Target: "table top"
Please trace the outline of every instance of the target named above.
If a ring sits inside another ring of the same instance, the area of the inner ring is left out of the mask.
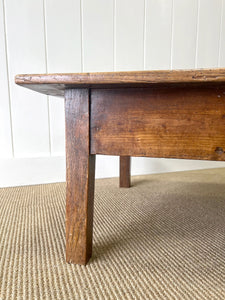
[[[129,87],[167,86],[190,85],[195,85],[199,86],[206,85],[208,86],[213,85],[225,85],[225,68],[218,68],[214,69],[204,69],[182,70],[168,70],[146,71],[113,72],[82,73],[72,73],[40,74],[23,74],[15,76],[15,83],[41,93],[54,96],[64,96],[65,89],[74,88],[106,88]]]

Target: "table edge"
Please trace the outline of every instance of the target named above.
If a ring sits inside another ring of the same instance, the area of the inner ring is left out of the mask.
[[[15,83],[19,85],[46,84],[58,84],[83,86],[86,85],[96,86],[113,85],[130,85],[157,84],[180,83],[206,83],[219,82],[217,83],[225,82],[225,68],[214,68],[210,69],[201,69],[179,70],[163,70],[141,71],[132,71],[110,72],[77,73],[63,73],[41,74],[20,74],[15,76]]]

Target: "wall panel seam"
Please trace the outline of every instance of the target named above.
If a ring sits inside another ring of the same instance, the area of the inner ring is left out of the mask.
[[[174,32],[174,0],[172,0],[171,15],[171,37],[170,52],[170,69],[173,69],[173,48]]]
[[[45,57],[45,63],[46,73],[48,73],[48,58],[47,43],[47,39],[46,22],[46,7],[45,0],[43,0],[43,10],[44,34],[44,39]],[[50,117],[50,103],[49,96],[47,96],[47,100],[48,124],[48,133],[49,143],[49,147],[50,157],[52,154],[51,138],[51,134]]]
[[[116,71],[116,0],[113,0],[113,71]]]
[[[8,98],[9,109],[10,127],[11,141],[12,157],[15,157],[14,144],[13,128],[12,123],[12,109],[11,94],[9,76],[9,66],[8,51],[8,47],[6,29],[6,21],[5,4],[5,0],[2,0],[3,8],[3,19],[4,29],[3,27],[4,32],[4,36],[5,52],[6,65],[7,79]]]
[[[198,51],[199,35],[199,25],[200,19],[199,21],[200,15],[200,0],[197,0],[197,15],[196,30],[196,44],[195,59],[195,68],[197,68],[198,62]]]
[[[80,0],[80,29],[81,33],[80,31],[81,47],[80,51],[81,55],[81,72],[83,72],[84,68],[84,60],[83,45],[83,0]]]
[[[219,40],[218,55],[218,67],[220,66],[221,60],[221,55],[222,39],[222,31],[223,27],[222,26],[223,16],[223,12],[224,0],[220,0],[222,1],[221,6],[221,12],[220,27],[220,35]]]
[[[146,63],[145,61],[146,59],[146,0],[144,0],[144,15],[143,30],[143,70],[147,69],[146,68],[146,65],[145,67]]]

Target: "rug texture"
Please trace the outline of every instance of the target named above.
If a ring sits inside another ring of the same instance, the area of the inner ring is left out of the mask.
[[[172,173],[133,177],[131,189],[118,189],[118,179],[110,179],[96,180],[94,220],[94,236],[93,257],[86,267],[65,263],[65,240],[64,236],[65,204],[65,183],[9,188],[0,188],[0,299],[76,299],[80,300],[97,299],[180,299],[201,299],[225,299],[225,169],[211,169],[207,170]]]

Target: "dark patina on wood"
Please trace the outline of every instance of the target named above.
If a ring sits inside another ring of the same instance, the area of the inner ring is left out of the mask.
[[[156,157],[211,160],[225,160],[225,88],[186,88],[169,89],[147,88],[139,89],[135,88],[127,89],[98,89],[92,90],[91,125],[91,153],[126,156]]]
[[[146,71],[130,72],[85,73],[61,74],[33,74],[17,75],[15,80],[17,84],[48,95],[65,97],[66,141],[67,184],[66,201],[66,261],[71,263],[86,264],[91,256],[92,246],[93,208],[94,192],[95,154],[120,155],[120,187],[130,187],[130,156],[157,157],[225,161],[225,69],[207,69],[205,70]]]
[[[129,156],[120,156],[120,187],[129,188],[130,186],[130,169],[131,161]]]
[[[168,70],[146,71],[115,72],[82,73],[75,73],[65,74],[61,73],[55,74],[28,74],[16,75],[15,82],[18,84],[38,92],[50,95],[63,97],[65,89],[80,88],[100,88],[133,87],[166,86],[187,85],[216,85],[225,83],[225,69],[200,69],[198,70]]]
[[[89,93],[88,89],[79,89],[75,90],[67,90],[65,97],[66,134],[66,180],[67,184],[66,193],[66,261],[68,262],[80,264],[86,264],[91,256],[92,250],[92,238],[93,216],[94,187],[95,165],[95,155],[90,155],[89,152],[90,145],[89,130]]]

